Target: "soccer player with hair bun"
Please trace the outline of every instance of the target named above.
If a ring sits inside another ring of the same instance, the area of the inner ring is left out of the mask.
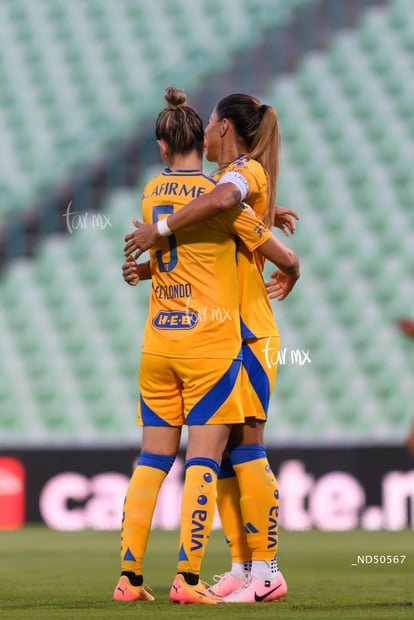
[[[296,254],[274,238],[268,228],[249,206],[235,201],[233,205],[200,224],[161,237],[150,251],[150,272],[152,284],[140,366],[138,421],[143,427],[141,450],[137,466],[131,478],[125,500],[121,542],[121,575],[112,597],[117,601],[154,600],[144,585],[142,565],[151,527],[151,522],[160,487],[173,463],[179,447],[182,425],[187,424],[188,431],[177,572],[170,592],[170,601],[178,603],[215,604],[222,600],[199,580],[201,565],[213,521],[222,456],[234,428],[243,429],[244,425],[241,327],[239,262],[241,249],[235,243],[235,237],[242,240],[251,256],[257,251],[279,267],[274,274],[274,294],[283,297],[288,294],[299,276],[299,262]],[[156,136],[165,169],[145,186],[142,198],[143,219],[167,233],[166,220],[181,212],[192,197],[203,197],[215,191],[215,182],[201,171],[204,140],[202,121],[194,109],[187,105],[185,93],[171,87],[166,92],[167,107],[159,114],[156,124]],[[129,257],[123,267],[125,281],[136,285],[143,273]],[[269,591],[256,594],[266,601]],[[272,490],[275,505],[277,490],[274,484]],[[225,309],[225,321],[219,311]]]

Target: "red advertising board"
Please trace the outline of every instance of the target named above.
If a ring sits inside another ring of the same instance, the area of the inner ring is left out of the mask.
[[[7,530],[16,529],[22,526],[25,520],[25,470],[21,461],[15,458],[9,457],[0,457],[0,530]]]

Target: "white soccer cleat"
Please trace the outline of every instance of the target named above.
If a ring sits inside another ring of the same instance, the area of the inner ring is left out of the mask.
[[[209,587],[209,591],[216,596],[220,597],[224,597],[230,594],[236,590],[240,586],[244,579],[237,578],[229,572],[224,573],[220,575],[213,575],[213,581],[216,581],[215,585]]]
[[[270,602],[280,600],[287,594],[288,590],[286,582],[280,570],[273,580],[262,581],[250,575],[243,581],[237,589],[223,599],[225,603],[251,603]]]

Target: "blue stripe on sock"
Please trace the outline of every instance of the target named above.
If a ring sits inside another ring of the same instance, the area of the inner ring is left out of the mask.
[[[218,477],[220,468],[218,463],[214,460],[210,458],[204,457],[195,457],[197,458],[192,458],[186,461],[185,466],[185,470],[192,466],[198,465],[199,466],[207,467],[213,470]]]
[[[230,455],[230,459],[233,466],[239,464],[263,458],[266,458],[266,451],[264,445],[240,445],[242,446],[229,447],[228,451]]]
[[[230,459],[224,459],[221,464],[220,470],[219,473],[219,479],[231,478],[236,476],[236,474],[232,466]]]
[[[186,423],[189,425],[199,425],[204,424],[208,421],[227,399],[231,393],[233,389],[241,367],[241,356],[240,359],[233,360],[225,374],[219,380],[200,400],[190,411],[187,416]]]
[[[135,556],[134,556],[129,548],[129,546],[123,558],[123,560],[132,561],[136,561],[136,560]]]
[[[140,453],[138,464],[155,468],[162,470],[168,474],[175,460],[175,456],[170,456],[162,455],[146,452],[145,451]]]
[[[242,347],[243,355],[243,363],[249,377],[250,382],[256,393],[259,399],[265,413],[267,414],[270,398],[270,386],[268,377],[263,367],[247,343],[243,343]]]
[[[179,550],[178,559],[180,561],[187,561],[188,559],[188,557],[186,553],[183,545],[182,544]]]

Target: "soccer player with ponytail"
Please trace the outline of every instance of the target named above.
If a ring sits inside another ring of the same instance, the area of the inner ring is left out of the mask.
[[[287,594],[287,586],[277,564],[279,507],[279,493],[276,479],[268,462],[264,442],[264,430],[270,398],[277,372],[276,358],[281,345],[268,295],[283,299],[289,291],[284,274],[278,274],[267,291],[262,275],[264,258],[256,252],[251,253],[242,240],[238,241],[238,276],[239,282],[243,364],[242,379],[244,422],[233,427],[222,463],[217,487],[219,512],[232,557],[231,571],[215,577],[217,583],[209,590],[229,602],[265,602],[279,599]],[[141,253],[157,239],[199,223],[227,210],[240,201],[247,203],[268,226],[279,223],[275,221],[275,197],[279,166],[280,135],[276,113],[273,108],[246,94],[232,94],[222,99],[213,110],[205,132],[207,141],[206,154],[207,159],[218,163],[217,185],[212,191],[197,198],[163,221],[162,225],[147,225],[134,221],[137,230],[126,237],[125,254]],[[281,295],[282,280],[286,290]]]
[[[188,432],[177,573],[170,592],[171,602],[215,604],[218,598],[199,581],[200,569],[214,514],[218,479],[222,457],[234,425],[242,430],[244,417],[242,398],[242,342],[239,306],[240,294],[234,235],[243,240],[251,256],[257,250],[279,267],[281,276],[273,294],[283,296],[288,293],[299,276],[299,263],[296,254],[276,240],[250,207],[235,204],[199,226],[192,226],[159,240],[150,253],[150,270],[152,281],[148,318],[145,329],[139,377],[140,398],[138,420],[143,427],[141,453],[126,494],[122,530],[121,575],[113,595],[115,601],[154,600],[143,584],[142,566],[158,492],[173,462],[179,446],[182,424],[188,425]],[[145,187],[142,200],[143,219],[158,225],[186,208],[190,196],[203,196],[214,191],[215,183],[201,172],[204,137],[201,118],[187,105],[185,93],[169,87],[165,96],[169,106],[157,117],[156,134],[161,156],[167,167]],[[236,454],[234,466],[244,468],[245,457]],[[225,310],[225,320],[220,320],[217,309]],[[124,278],[133,285],[138,281],[129,278],[124,270]],[[260,591],[264,601],[270,593]],[[253,462],[259,457],[255,447]],[[273,483],[272,494],[278,493]]]

